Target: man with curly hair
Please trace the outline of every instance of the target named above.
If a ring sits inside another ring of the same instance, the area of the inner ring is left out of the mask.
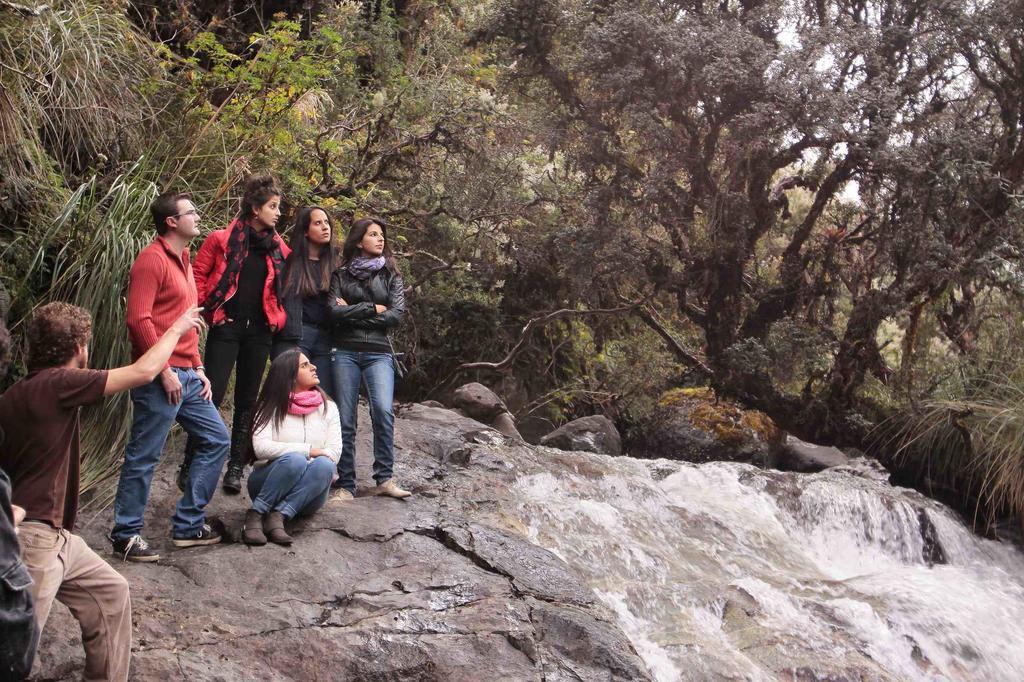
[[[131,614],[128,582],[72,532],[78,511],[80,455],[80,406],[101,401],[103,397],[147,384],[160,373],[183,336],[197,334],[203,323],[195,306],[181,315],[149,350],[130,365],[107,371],[88,369],[91,318],[88,312],[74,305],[57,302],[41,307],[32,317],[27,328],[28,374],[0,396],[0,426],[7,436],[0,450],[0,465],[11,477],[13,503],[25,509],[25,519],[18,528],[23,560],[32,579],[31,591],[40,630],[44,626],[54,598],[65,604],[80,623],[86,655],[85,680],[127,680],[131,642]]]

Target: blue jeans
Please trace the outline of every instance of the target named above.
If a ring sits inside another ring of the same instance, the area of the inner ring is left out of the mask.
[[[296,341],[274,341],[270,356],[271,361],[287,350],[296,348],[303,352],[316,368],[320,382],[320,386],[336,403],[333,374],[331,368],[331,347],[330,330],[306,324],[302,324],[302,338]]]
[[[369,398],[373,430],[374,480],[379,485],[392,478],[394,457],[393,444],[394,414],[393,410],[394,370],[390,353],[353,351],[334,349],[332,353],[332,368],[341,424],[343,446],[338,468],[339,480],[334,484],[355,494],[355,441],[357,425],[357,412],[360,382],[365,384]]]
[[[204,509],[214,494],[224,458],[228,452],[231,437],[214,403],[201,397],[202,383],[193,369],[172,368],[182,383],[182,399],[177,405],[170,404],[159,378],[132,390],[133,420],[131,433],[120,474],[114,508],[114,526],[110,535],[113,540],[122,540],[141,533],[152,478],[173,422],[178,421],[196,446],[194,458],[189,469],[189,484],[178,504],[172,519],[173,535],[185,537],[197,534],[205,521]]]
[[[326,457],[317,457],[307,460],[304,453],[293,452],[279,456],[265,465],[254,468],[247,481],[247,488],[252,502],[252,508],[262,514],[279,510],[288,520],[300,514],[311,514],[323,506],[327,499],[334,470],[334,462]]]

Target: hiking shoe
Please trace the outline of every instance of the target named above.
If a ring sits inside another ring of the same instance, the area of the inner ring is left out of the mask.
[[[242,466],[231,463],[228,466],[223,478],[222,485],[222,490],[227,494],[233,495],[238,494],[241,490],[241,479],[243,471]]]
[[[194,531],[187,535],[172,534],[172,542],[177,547],[187,547],[209,545],[220,543],[222,538],[221,534],[213,530],[209,524],[204,524],[198,531]]]
[[[340,488],[330,493],[329,502],[334,503],[342,503],[350,501],[354,499],[354,495],[348,490],[344,488]]]
[[[242,531],[242,538],[244,543],[250,545],[265,545],[267,542],[267,538],[262,529],[263,519],[263,515],[255,509],[249,509],[246,513]]]
[[[122,540],[112,540],[114,554],[122,557],[123,561],[139,562],[143,563],[154,562],[160,560],[160,555],[158,551],[150,547],[147,541],[140,535],[135,535]]]
[[[282,513],[277,511],[272,511],[265,516],[263,522],[263,530],[269,540],[277,544],[286,546],[291,544],[293,540],[284,529],[284,518]]]
[[[394,482],[392,478],[378,485],[370,491],[370,495],[385,496],[400,499],[408,497],[413,493],[400,488]]]

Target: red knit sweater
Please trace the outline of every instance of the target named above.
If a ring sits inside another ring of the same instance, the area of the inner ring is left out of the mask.
[[[140,252],[131,269],[127,301],[127,324],[131,341],[133,360],[137,359],[156,343],[166,330],[189,308],[197,305],[197,292],[187,249],[178,257],[163,237],[157,236],[154,241]],[[202,365],[198,345],[198,331],[192,330],[180,338],[167,366],[190,368]]]

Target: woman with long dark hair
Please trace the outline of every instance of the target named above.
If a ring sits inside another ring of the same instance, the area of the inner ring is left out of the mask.
[[[399,498],[408,497],[410,493],[398,487],[392,479],[394,459],[393,406],[395,371],[389,332],[400,324],[405,312],[404,284],[386,236],[387,225],[380,218],[368,217],[354,222],[343,244],[341,265],[332,274],[329,301],[332,324],[332,369],[341,422],[343,446],[336,484],[339,499],[351,498],[355,492],[355,440],[360,382],[366,385],[373,428],[373,474],[376,486],[371,493]]]
[[[293,541],[285,529],[285,523],[296,516],[312,514],[326,502],[342,447],[338,409],[320,387],[317,369],[303,352],[294,349],[283,352],[272,362],[255,408],[252,429],[252,452],[255,466],[246,483],[252,504],[246,514],[242,537],[246,544],[261,545],[269,541],[286,546]]]
[[[205,370],[211,384],[214,404],[219,407],[227,388],[232,371],[237,368],[234,392],[234,407],[230,454],[223,482],[224,492],[238,494],[249,442],[252,411],[270,352],[273,334],[284,326],[286,315],[280,301],[283,268],[290,250],[275,229],[281,215],[281,192],[272,176],[253,176],[246,182],[239,213],[226,228],[212,232],[205,240],[196,257],[194,272],[199,300],[210,328],[205,347]],[[187,472],[193,446],[191,440],[186,446],[185,461],[178,477],[179,485],[187,484]]]
[[[284,327],[275,335],[271,355],[272,360],[289,348],[299,348],[316,365],[321,381],[320,386],[334,399],[333,381],[330,366],[331,347],[328,296],[331,275],[340,262],[340,251],[333,238],[332,225],[326,210],[318,206],[303,207],[298,213],[290,237],[291,253],[286,261],[283,278],[284,298],[283,302],[287,317]]]

